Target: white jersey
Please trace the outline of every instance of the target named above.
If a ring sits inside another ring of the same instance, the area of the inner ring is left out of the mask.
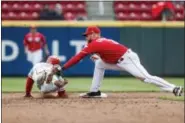
[[[48,75],[52,74],[52,70],[53,66],[52,64],[41,62],[43,63],[38,63],[35,65],[34,66],[29,73],[29,75],[28,76],[33,79],[33,80],[37,86],[40,91],[43,92],[52,92],[57,90],[59,88],[53,83],[57,80],[61,80],[63,81],[65,80],[61,77],[63,76],[57,75],[53,75],[52,78],[51,82],[48,85],[46,82]]]
[[[29,73],[29,75],[28,76],[32,78],[39,88],[43,83],[44,83],[48,76],[49,75],[53,72],[52,71],[53,65],[48,63],[45,63],[41,62],[43,63],[38,63],[35,65],[33,67]]]

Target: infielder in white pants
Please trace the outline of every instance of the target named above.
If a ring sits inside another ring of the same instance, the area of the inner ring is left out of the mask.
[[[140,62],[140,60],[137,54],[130,49],[128,49],[128,50],[120,59],[117,64],[109,64],[105,62],[100,58],[96,55],[92,56],[91,58],[94,60],[95,64],[94,73],[92,83],[90,90],[92,92],[97,92],[99,89],[101,85],[101,83],[104,77],[104,74],[105,70],[111,70],[126,71],[130,73],[130,74],[143,81],[146,83],[151,83],[159,87],[163,90],[166,91],[173,92],[173,91],[176,86],[173,84],[171,84],[165,80],[161,78],[156,76],[150,75],[147,71],[142,65]]]
[[[167,91],[172,92],[177,96],[181,96],[183,89],[182,87],[177,87],[173,84],[171,84],[165,80],[159,77],[155,76],[149,74],[145,68],[141,65],[140,60],[137,54],[130,49],[123,45],[111,39],[103,38],[101,36],[101,32],[99,28],[95,26],[90,26],[85,30],[87,31],[83,34],[86,38],[87,42],[87,44],[84,49],[75,56],[70,59],[67,63],[65,63],[62,69],[65,70],[79,62],[83,58],[88,55],[95,54],[99,57],[92,57],[98,60],[95,60],[95,66],[93,78],[92,83],[90,90],[91,91],[87,93],[82,97],[96,97],[101,96],[101,93],[99,89],[102,81],[104,77],[104,73],[106,69],[113,70],[126,71],[128,72],[137,78],[147,83],[151,83],[159,87],[163,90]]]

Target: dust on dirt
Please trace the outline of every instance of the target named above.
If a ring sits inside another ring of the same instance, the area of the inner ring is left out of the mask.
[[[50,98],[41,99],[39,93],[33,93],[35,98],[31,99],[27,99],[23,98],[23,93],[2,93],[2,123],[184,123],[184,101],[176,101],[162,100],[157,97],[166,95],[169,96],[173,96],[172,94],[164,93],[108,93],[108,98],[98,99],[85,99],[79,98],[79,93],[70,93],[68,99]]]

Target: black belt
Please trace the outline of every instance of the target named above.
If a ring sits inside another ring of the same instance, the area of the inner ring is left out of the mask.
[[[123,61],[125,59],[122,57],[118,59],[117,63],[119,63]],[[130,53],[130,49],[129,49],[124,53]]]
[[[122,58],[118,59],[117,63],[119,63],[123,61],[125,59],[121,57]]]

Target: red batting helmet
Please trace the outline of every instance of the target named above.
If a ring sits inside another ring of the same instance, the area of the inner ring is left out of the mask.
[[[48,57],[46,62],[54,65],[59,64],[60,64],[60,59],[56,56],[50,56]]]

